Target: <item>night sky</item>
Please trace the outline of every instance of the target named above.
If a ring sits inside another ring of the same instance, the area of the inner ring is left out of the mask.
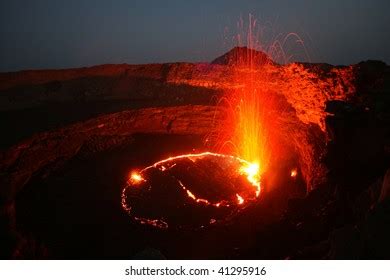
[[[10,1],[0,0],[0,72],[27,69],[60,68],[81,67],[109,63],[142,63],[188,61],[209,61],[230,49],[234,44],[231,38],[237,31],[236,25],[240,18],[247,19],[250,12],[266,27],[274,33],[282,33],[297,32],[302,38],[308,51],[308,56],[296,49],[292,49],[292,53],[297,55],[291,60],[308,60],[312,62],[325,62],[333,64],[350,64],[369,59],[382,60],[390,64],[390,0],[384,0],[256,0],[231,1],[227,0],[182,1],[160,0],[114,0],[110,1],[92,0],[16,0]]]

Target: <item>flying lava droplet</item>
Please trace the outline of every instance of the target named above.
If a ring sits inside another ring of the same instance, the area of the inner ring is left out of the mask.
[[[295,168],[291,170],[290,175],[292,178],[296,178],[296,177],[298,173],[297,169]]]

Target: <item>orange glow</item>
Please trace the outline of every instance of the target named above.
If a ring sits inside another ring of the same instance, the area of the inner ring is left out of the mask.
[[[184,158],[194,162],[206,156],[213,156],[237,160],[241,163],[223,174],[228,178],[230,174],[241,175],[239,180],[246,179],[249,183],[250,192],[234,190],[225,197],[215,199],[184,184],[190,184],[191,181],[181,181],[175,178],[182,193],[186,204],[194,205],[192,201],[210,207],[234,207],[254,201],[259,197],[261,190],[261,176],[270,169],[271,160],[285,158],[284,152],[289,151],[290,145],[300,151],[299,155],[308,167],[300,166],[299,177],[309,181],[310,177],[317,170],[321,170],[314,162],[314,148],[308,144],[302,124],[316,124],[323,130],[324,116],[323,109],[328,99],[343,99],[349,91],[353,91],[353,82],[352,69],[333,69],[331,74],[343,78],[323,80],[317,74],[302,64],[294,63],[282,66],[272,61],[284,63],[290,61],[283,49],[284,42],[291,38],[295,38],[299,44],[304,44],[297,34],[290,33],[282,41],[279,36],[267,48],[259,36],[259,28],[253,17],[249,15],[249,21],[245,36],[237,35],[237,45],[242,47],[242,38],[246,39],[246,48],[239,48],[234,59],[236,63],[228,64],[229,77],[231,84],[221,78],[222,88],[227,89],[223,96],[218,103],[218,112],[222,112],[223,122],[206,137],[205,142],[215,144],[214,148],[218,153],[209,152],[184,154],[163,159],[145,168],[138,173],[132,173],[128,182],[129,186],[148,182],[142,176],[149,177],[143,173],[150,169],[155,168],[162,172],[169,172],[176,164],[175,160]],[[124,195],[122,195],[122,204],[124,209],[130,212],[131,208],[126,203]],[[291,178],[295,179],[298,175],[298,168],[293,168],[290,172]],[[242,19],[238,28],[245,29]],[[155,224],[157,220],[151,220],[151,224]],[[209,200],[203,198],[198,196],[206,196]],[[145,218],[142,222],[149,221]]]
[[[197,200],[194,194],[192,193],[188,190],[187,191],[187,195],[191,198],[195,200]]]
[[[259,164],[255,163],[250,163],[241,167],[240,172],[241,172],[246,175],[247,175],[247,180],[253,185],[257,187],[256,196],[257,197],[259,196],[260,192],[260,169]]]
[[[157,162],[143,169],[139,172],[132,172],[128,181],[129,186],[141,184],[143,182],[148,182],[142,175],[143,173],[152,168],[156,168],[163,172],[167,172],[168,170],[176,165],[175,160],[179,159],[186,158],[194,162],[197,160],[207,156],[212,156],[225,158],[237,160],[240,164],[237,174],[244,175],[250,184],[254,189],[256,199],[259,195],[261,190],[261,185],[260,180],[261,180],[259,164],[255,163],[251,163],[238,157],[223,154],[208,152],[204,152],[197,154],[186,154],[167,158]],[[214,203],[212,203],[206,199],[198,197],[193,193],[179,180],[178,181],[179,184],[188,197],[195,201],[195,202],[216,207],[222,207],[220,206],[228,207],[230,206],[229,202],[224,200]],[[244,203],[244,198],[238,194],[235,194],[239,205]],[[127,208],[124,206],[125,210]]]
[[[296,178],[296,177],[298,173],[297,169],[295,168],[291,170],[290,175],[292,178]]]
[[[143,169],[141,172],[143,172],[153,167],[158,169],[162,171],[165,171],[174,166],[176,164],[172,164],[172,161],[183,158],[187,158],[193,161],[195,161],[200,158],[207,156],[212,156],[235,159],[239,161],[242,165],[238,172],[246,175],[249,183],[256,188],[256,197],[258,197],[260,193],[261,188],[260,183],[261,175],[260,171],[260,167],[258,163],[252,163],[250,162],[235,156],[209,152],[202,152],[204,153],[192,154],[186,154],[172,157],[159,161],[154,164]],[[185,186],[179,181],[179,182],[185,190]]]
[[[260,77],[254,78],[252,74],[238,73],[237,77],[245,87],[226,93],[224,98],[220,102],[220,107],[226,114],[224,122],[216,133],[215,138],[217,149],[224,154],[233,154],[251,163],[251,164],[245,167],[242,171],[248,175],[248,180],[253,183],[258,181],[257,177],[267,170],[272,153],[273,146],[271,146],[271,131],[276,131],[274,121],[270,116],[269,112],[273,110],[273,100],[270,96],[271,91],[266,87],[270,87],[270,83],[264,83],[261,85],[254,85],[251,81],[256,79],[261,82]]]
[[[236,194],[237,200],[238,200],[238,204],[243,204],[244,202],[244,200],[240,195]]]
[[[241,86],[231,92],[226,92],[220,103],[222,110],[226,112],[226,117],[225,122],[217,133],[216,139],[218,148],[222,153],[233,154],[238,156],[254,164],[247,168],[248,180],[252,182],[256,182],[258,177],[268,168],[269,162],[272,155],[271,136],[271,131],[275,131],[274,119],[270,115],[274,108],[273,97],[275,94],[274,72],[279,71],[271,59],[275,51],[275,46],[267,48],[260,41],[259,34],[260,30],[255,19],[250,14],[247,28],[242,19],[239,23],[239,33],[236,40],[239,47],[243,42],[243,38],[246,38],[246,47],[236,48],[235,64],[234,71],[234,79],[236,84]]]
[[[328,90],[328,86],[318,85],[319,78],[299,64],[280,65],[289,63],[295,55],[309,58],[302,39],[295,33],[283,34],[267,34],[275,31],[267,30],[269,26],[263,26],[250,14],[247,21],[240,19],[237,25],[237,34],[229,34],[228,38],[233,38],[233,43],[236,47],[226,55],[233,74],[232,79],[234,86],[227,90],[219,102],[219,108],[224,114],[224,122],[208,139],[214,140],[218,152],[235,155],[252,163],[259,163],[259,175],[267,171],[273,159],[283,155],[289,144],[294,145],[301,140],[296,138],[302,137],[294,126],[295,119],[289,118],[291,110],[290,105],[295,109],[297,117],[305,123],[320,123],[321,114],[317,114],[323,107],[325,102],[318,103],[319,110],[310,110],[316,100],[325,96],[324,92]],[[296,52],[289,54],[285,52],[285,48]]]
[[[251,163],[238,157],[223,154],[208,152],[202,152],[204,153],[192,154],[186,154],[167,158],[157,162],[154,164],[143,169],[141,173],[153,167],[157,168],[163,172],[171,168],[177,164],[171,164],[175,159],[187,158],[193,161],[206,156],[213,156],[233,159],[238,160],[241,164],[240,170],[238,170],[238,173],[246,175],[246,177],[249,183],[256,188],[255,192],[257,197],[259,196],[261,189],[261,185],[260,183],[261,177],[259,164],[255,163]],[[197,202],[208,204],[211,203],[205,199],[196,198],[195,195],[188,190],[180,180],[179,183],[184,190],[186,190],[188,196],[195,200]],[[224,203],[220,202],[213,205],[218,207]]]
[[[141,174],[140,173],[133,171],[133,173],[132,171],[130,175],[129,182],[130,182],[135,185],[136,185],[146,180],[141,176]]]
[[[302,157],[305,166],[301,167],[300,174],[311,188],[314,175],[323,174],[325,169],[314,155],[315,150],[307,137],[304,125],[316,123],[324,133],[326,113],[324,109],[326,102],[330,100],[344,100],[356,93],[353,67],[333,68],[329,71],[321,69],[315,70],[301,63],[289,63],[298,58],[305,58],[310,61],[308,52],[302,39],[297,33],[281,34],[275,34],[273,30],[267,30],[268,26],[262,26],[250,15],[247,21],[242,19],[237,23],[238,32],[234,34],[226,34],[226,38],[233,38],[232,42],[235,48],[226,54],[224,62],[228,64],[232,73],[231,84],[220,99],[218,111],[223,113],[223,123],[208,136],[208,142],[215,143],[215,148],[219,153],[235,155],[250,162],[257,162],[260,166],[260,174],[267,172],[273,160],[279,157],[283,157],[285,152],[294,147]]]

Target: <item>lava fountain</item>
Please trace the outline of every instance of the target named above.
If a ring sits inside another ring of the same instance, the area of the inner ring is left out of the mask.
[[[280,77],[278,73],[281,67],[275,61],[287,62],[287,58],[284,51],[284,43],[274,37],[271,44],[266,44],[267,40],[263,39],[263,31],[253,17],[250,14],[247,27],[242,19],[238,23],[238,33],[234,38],[234,44],[238,45],[234,50],[231,57],[225,58],[225,62],[232,67],[235,83],[239,87],[226,93],[219,103],[221,111],[225,112],[225,122],[212,136],[217,144],[217,150],[223,153],[236,155],[258,165],[261,174],[265,172],[278,149],[278,132],[281,131],[277,113],[283,111],[277,101],[277,91]],[[285,39],[294,35],[288,34]],[[243,42],[242,38],[246,38],[246,42]]]
[[[226,113],[224,122],[207,137],[209,142],[215,143],[214,150],[219,153],[208,152],[197,154],[189,154],[168,158],[157,162],[137,172],[131,171],[127,184],[122,193],[122,206],[133,219],[139,223],[164,228],[171,227],[175,228],[200,227],[224,221],[234,216],[248,205],[257,201],[261,191],[261,177],[268,168],[271,158],[275,156],[278,149],[277,141],[278,121],[273,112],[281,110],[275,102],[275,86],[278,81],[274,79],[274,74],[278,69],[278,65],[271,60],[270,56],[276,53],[281,54],[276,50],[282,45],[275,43],[267,50],[259,44],[259,36],[257,23],[250,14],[246,46],[234,48],[234,57],[228,57],[228,66],[234,75],[239,88],[225,94],[220,100],[218,109]],[[237,44],[240,45],[242,36],[238,35]],[[243,20],[241,26],[243,30]]]
[[[250,14],[246,25],[242,18],[238,23],[238,30],[237,35],[233,36],[233,44],[239,46],[234,49],[232,56],[228,58],[227,64],[232,66],[233,77],[236,88],[226,93],[219,103],[220,110],[225,112],[226,117],[223,125],[213,135],[218,147],[218,152],[232,154],[258,164],[261,174],[266,173],[271,165],[276,165],[275,161],[284,156],[291,140],[285,131],[290,121],[286,121],[284,113],[290,110],[282,92],[290,91],[290,87],[283,86],[286,82],[282,75],[283,71],[281,64],[287,64],[294,56],[288,56],[292,49],[297,47],[308,57],[303,41],[297,33],[290,33],[284,36],[280,33],[274,36],[274,31],[267,32],[267,28],[259,24],[257,20]]]

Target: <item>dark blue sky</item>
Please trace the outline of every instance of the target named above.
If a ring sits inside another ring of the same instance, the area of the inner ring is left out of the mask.
[[[301,35],[309,51],[309,57],[311,62],[326,62],[334,64],[350,64],[369,59],[378,59],[390,63],[390,0],[243,0],[239,1],[221,0],[188,1],[158,0],[114,0],[110,1],[92,0],[8,0],[0,0],[0,71],[12,71],[24,69],[59,68],[80,67],[108,63],[141,63],[187,61],[209,61],[233,47],[232,40],[225,38],[236,33],[236,24],[241,16],[246,20],[250,12],[266,26],[272,26],[275,33],[295,32]]]

